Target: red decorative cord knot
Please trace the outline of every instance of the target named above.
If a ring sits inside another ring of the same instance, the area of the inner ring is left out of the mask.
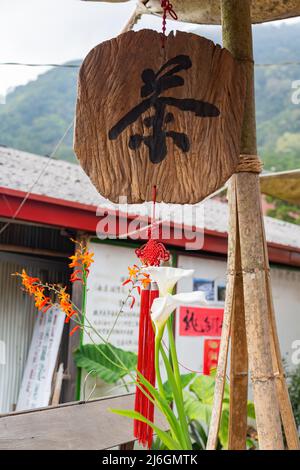
[[[161,0],[161,7],[163,8],[164,14],[168,14],[175,20],[179,19],[176,13],[173,8],[173,6],[170,2],[169,0]]]
[[[162,243],[154,239],[149,239],[147,243],[142,246],[142,247],[135,250],[137,257],[141,260],[144,265],[151,266],[159,266],[162,261],[167,262],[170,258],[170,253],[165,247]]]
[[[169,15],[172,19],[177,20],[178,18],[177,14],[176,13],[173,8],[173,6],[170,2],[169,0],[161,0],[161,6],[163,10],[162,30],[162,46],[164,49],[166,34],[166,21],[168,13]]]

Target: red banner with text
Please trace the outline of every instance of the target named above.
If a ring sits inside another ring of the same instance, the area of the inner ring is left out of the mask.
[[[223,320],[224,309],[222,308],[196,307],[197,308],[189,307],[181,307],[179,313],[179,332],[180,336],[201,336],[220,337],[222,328]]]

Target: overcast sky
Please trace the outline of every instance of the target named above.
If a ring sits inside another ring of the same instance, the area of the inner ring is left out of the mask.
[[[135,7],[135,0],[125,3],[114,4],[91,2],[85,2],[78,0],[0,0],[0,15],[1,19],[0,38],[0,62],[45,63],[61,63],[75,59],[83,58],[93,46],[118,34],[125,25]],[[4,94],[11,88],[33,79],[47,69],[40,67],[36,68],[15,66],[0,66],[0,94]],[[153,16],[146,15],[139,24],[139,28],[148,27],[155,29],[161,29],[161,20]],[[188,29],[188,25],[179,24],[178,29]]]

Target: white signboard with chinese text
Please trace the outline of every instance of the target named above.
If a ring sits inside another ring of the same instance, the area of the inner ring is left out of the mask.
[[[23,377],[20,390],[16,409],[17,411],[48,406],[51,395],[51,389],[52,379],[56,363],[64,325],[65,315],[58,307],[53,306],[45,313],[39,312],[36,321]]]
[[[83,343],[101,343],[100,335],[106,341],[109,337],[109,342],[115,346],[130,351],[137,352],[138,346],[139,302],[139,296],[137,290],[135,293],[136,301],[134,307],[130,309],[130,301],[125,305],[121,314],[119,315],[122,304],[126,297],[131,284],[122,287],[123,282],[128,276],[128,267],[138,262],[134,249],[107,244],[97,243],[90,243],[89,250],[93,252],[95,261],[91,267],[87,282],[87,296],[86,325],[88,328],[88,321],[96,329],[100,336],[98,336],[95,332],[88,333],[90,328],[85,330],[83,338]]]

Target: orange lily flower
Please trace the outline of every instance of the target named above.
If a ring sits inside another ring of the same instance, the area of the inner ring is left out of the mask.
[[[94,262],[93,255],[94,257],[94,253],[86,251],[83,254],[82,252],[81,259],[83,264],[86,270],[87,269],[91,266],[90,265]]]
[[[63,310],[66,316],[66,323],[68,323],[71,317],[76,314],[76,312],[73,308],[72,304],[70,300],[70,296],[66,291],[66,287],[65,287],[60,290],[60,291],[58,295],[59,300],[61,309]]]
[[[37,284],[41,284],[41,282],[39,278],[35,277],[35,278],[30,276],[26,273],[25,269],[23,269],[21,274],[19,273],[14,273],[17,275],[21,277],[22,279],[22,283],[26,290],[30,295],[34,294],[37,288]]]
[[[76,270],[73,273],[70,278],[71,282],[79,281],[83,282],[84,274],[86,278],[89,274],[89,268],[94,261],[93,257],[94,253],[88,251],[86,245],[84,247],[82,243],[78,243],[78,248],[76,249],[75,254],[69,257],[72,263],[69,263],[69,267],[76,267],[80,268]],[[82,276],[78,278],[77,274],[81,271]]]
[[[150,275],[145,273],[143,273],[143,276],[145,276],[141,279],[140,280],[141,283],[144,288],[148,288],[147,287],[151,282]]]
[[[70,256],[69,259],[71,260],[71,264],[70,262],[69,265],[70,268],[80,266],[80,260],[78,251],[76,251],[75,255]]]
[[[129,278],[131,279],[135,277],[136,277],[139,272],[139,268],[135,265],[132,267],[128,266]]]
[[[71,282],[82,281],[82,278],[77,276],[78,273],[81,273],[81,271],[82,270],[78,269],[76,270],[71,274],[70,279]]]
[[[50,297],[45,296],[44,292],[44,288],[42,288],[38,287],[35,291],[34,293],[35,301],[35,305],[38,309],[39,310],[44,310],[46,306],[47,309],[51,306],[51,301]]]
[[[71,331],[69,334],[71,336],[81,327],[78,325],[76,325]]]

